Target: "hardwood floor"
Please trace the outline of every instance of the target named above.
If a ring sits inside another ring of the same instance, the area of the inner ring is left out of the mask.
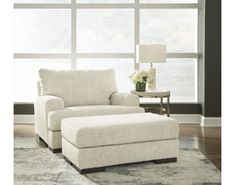
[[[220,171],[221,169],[221,128],[219,127],[201,127],[198,125],[180,125],[180,135],[179,139],[181,148],[196,148],[200,149],[200,150]]]
[[[219,127],[209,127],[203,128],[196,124],[184,124],[186,125],[181,124],[180,126],[180,130],[179,143],[180,148],[193,148],[200,149],[200,150],[207,158],[211,160],[211,161],[217,168],[221,170],[221,128]],[[34,126],[32,125],[15,125],[14,127],[15,147],[19,146],[32,147],[46,147],[44,143],[38,140],[38,142],[31,143],[26,139],[33,136],[35,136],[34,130]]]

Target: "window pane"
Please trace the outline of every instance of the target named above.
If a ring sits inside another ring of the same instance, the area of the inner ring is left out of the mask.
[[[167,52],[197,52],[197,9],[179,9],[175,10],[169,9],[161,9],[156,10],[140,10],[140,44],[167,44]]]
[[[70,10],[49,9],[15,9],[15,52],[18,53],[61,53],[65,53],[70,52],[71,38]]]
[[[198,3],[198,0],[140,0],[140,3]]]
[[[70,0],[14,0],[15,3],[69,3],[72,1]]]
[[[78,10],[77,15],[78,15],[77,20],[77,40],[78,52],[86,53],[90,52],[99,53],[110,53],[114,52],[121,53],[121,52],[125,53],[134,52],[134,14],[133,10],[113,9],[109,10],[103,9],[98,9],[100,10],[94,9],[96,10]]]
[[[115,69],[116,79],[116,80],[118,87],[119,92],[130,92],[132,88],[132,84],[130,81],[129,77],[132,72],[133,74],[134,66],[134,59],[78,59],[77,66],[78,69]]]
[[[171,91],[171,102],[195,102],[196,100],[196,85],[197,73],[195,72],[197,68],[197,64],[196,59],[168,59],[166,63],[153,64],[156,69],[156,88],[162,89],[166,89]],[[140,64],[140,69],[148,69],[150,66],[150,64],[142,64],[144,63]],[[153,99],[145,99],[141,100],[145,102],[148,101],[153,101]]]
[[[77,0],[77,3],[132,3],[135,1],[133,0]]]
[[[70,60],[62,59],[16,59],[14,63],[14,102],[33,102],[38,95],[37,86],[37,82],[39,78],[38,75],[38,70],[42,68],[53,69],[69,69],[70,67]]]

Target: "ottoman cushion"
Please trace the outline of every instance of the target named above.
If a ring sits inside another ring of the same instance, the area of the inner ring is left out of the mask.
[[[63,119],[61,124],[62,136],[72,144],[79,148],[93,147],[102,146],[123,144],[145,142],[161,140],[174,139],[178,137],[179,131],[178,124],[176,120],[163,116],[150,113],[133,113],[135,114],[112,115],[99,116],[85,117],[76,117]]]

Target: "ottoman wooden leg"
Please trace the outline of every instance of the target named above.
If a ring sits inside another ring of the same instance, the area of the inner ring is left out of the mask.
[[[76,167],[75,167],[80,174],[93,173],[100,172],[104,172],[105,170],[105,168],[103,167],[94,168],[84,169],[79,169]]]
[[[169,158],[165,159],[154,160],[155,165],[156,164],[169,163],[173,162],[177,162],[177,157],[173,158]]]
[[[93,173],[97,172],[101,172],[105,171],[105,167],[90,168],[86,169],[80,169],[76,166],[65,156],[63,156],[64,160],[69,164],[81,174]]]

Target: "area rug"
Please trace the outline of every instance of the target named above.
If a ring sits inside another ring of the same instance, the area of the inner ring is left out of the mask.
[[[64,160],[61,154],[54,154],[46,148],[36,148],[32,149],[15,149],[14,157],[14,179],[15,185],[95,185],[93,184],[101,185],[132,185],[220,185],[221,175],[219,170],[198,150],[186,149],[179,149],[178,163],[156,164],[151,162],[117,166],[106,168],[105,172],[92,173],[84,175],[80,175],[75,169],[66,162]]]

